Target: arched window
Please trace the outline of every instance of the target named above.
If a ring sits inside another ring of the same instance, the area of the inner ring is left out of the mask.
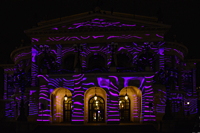
[[[89,58],[88,63],[88,69],[94,72],[94,71],[97,72],[101,72],[106,71],[105,68],[105,63],[106,65],[104,57],[100,56],[102,55],[97,54],[95,55],[93,55]]]
[[[72,108],[72,100],[69,96],[68,98],[63,100],[63,122],[71,122],[71,116],[72,112],[71,114]]]
[[[156,65],[155,61],[155,57],[153,53],[149,52],[147,52],[145,53],[140,55],[137,62],[137,67],[138,71],[145,71],[145,67],[148,66],[152,69],[151,70],[155,71]]]
[[[40,64],[40,72],[43,73],[49,73],[50,71],[51,69],[51,71],[54,70],[55,58],[53,56],[49,55],[46,55],[41,59]]]
[[[130,120],[130,101],[128,97],[126,100],[125,96],[120,96],[119,103],[119,107],[120,117],[120,121],[123,122],[129,122]]]
[[[69,55],[65,58],[63,64],[65,65],[63,65],[65,70],[71,71],[74,70],[75,55],[71,54],[72,55]]]
[[[97,95],[97,99],[96,100],[93,96],[89,101],[89,122],[102,122],[106,121],[103,119],[105,119],[104,117],[105,103],[103,98],[98,96]]]
[[[117,66],[120,67],[128,67],[126,68],[131,67],[131,65],[130,58],[124,53],[120,53],[118,54],[117,55]]]

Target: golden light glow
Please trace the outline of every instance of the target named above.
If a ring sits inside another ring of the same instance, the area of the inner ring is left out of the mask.
[[[128,95],[126,93],[125,98],[127,101],[128,99]]]
[[[58,87],[60,88],[57,88],[52,92],[51,97],[51,113],[52,117],[51,121],[54,122],[63,122],[63,101],[65,100],[65,96],[67,96],[67,101],[68,99],[68,98],[72,96],[72,94],[70,90],[66,90],[66,88],[62,87]]]
[[[140,122],[142,119],[142,93],[140,89],[134,86],[126,86],[128,87],[124,87],[120,92],[119,95],[124,97],[124,100],[126,100],[125,97],[127,95],[128,100],[130,100],[130,121],[135,122]],[[120,102],[119,108],[120,108],[125,108],[125,104],[124,106],[123,101],[121,104]],[[123,104],[123,107],[122,107],[122,103]]]
[[[103,113],[104,113],[104,117],[106,121],[107,117],[107,114],[106,116],[107,108],[107,95],[106,91],[102,88],[98,87],[92,87],[90,88],[89,88],[85,91],[84,96],[84,123],[88,123],[89,113],[88,111],[89,107],[88,100],[89,102],[90,98],[93,98],[95,101],[94,103],[94,107],[95,105],[98,110],[99,106],[100,105],[96,106],[96,101],[97,100],[98,100],[98,97],[98,96],[103,98],[105,101],[105,109]],[[94,94],[95,89],[96,89],[96,93],[95,93],[97,97],[97,98],[96,100],[94,98],[95,95]],[[98,103],[99,105],[99,100]]]
[[[66,94],[64,97],[65,102],[66,101],[67,101],[68,98]]]
[[[97,100],[97,96],[94,96],[94,100]]]

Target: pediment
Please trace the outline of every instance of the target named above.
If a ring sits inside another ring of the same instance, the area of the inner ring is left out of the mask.
[[[165,30],[170,28],[170,26],[156,22],[156,18],[147,17],[143,16],[136,16],[125,14],[115,13],[114,15],[108,14],[99,14],[95,13],[91,14],[85,13],[81,13],[83,14],[79,14],[62,18],[55,19],[38,23],[39,26],[25,31],[25,33],[29,34],[40,33],[44,35],[45,34],[56,33],[75,32],[80,31],[78,32],[84,31],[82,32],[87,31],[87,32],[91,31],[94,32],[114,30],[118,31],[129,30]]]

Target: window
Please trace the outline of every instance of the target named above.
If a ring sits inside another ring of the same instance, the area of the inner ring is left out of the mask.
[[[120,119],[121,122],[126,122],[130,121],[130,103],[129,98],[125,98],[125,96],[120,96],[119,105]]]
[[[105,104],[103,98],[102,98],[98,96],[97,95],[97,99],[94,98],[96,97],[92,97],[89,101],[89,122],[104,122],[104,106]]]
[[[64,98],[63,103],[63,122],[70,122],[71,120],[71,115],[72,105],[72,101],[70,97],[68,97],[66,101]]]

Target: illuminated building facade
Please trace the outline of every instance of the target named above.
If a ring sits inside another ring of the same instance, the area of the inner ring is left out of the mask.
[[[24,31],[33,40],[30,46],[21,47],[13,51],[11,54],[14,64],[7,64],[1,65],[4,69],[4,93],[5,107],[5,116],[9,118],[17,119],[23,106],[24,113],[27,117],[28,121],[33,121],[79,123],[111,123],[134,122],[138,123],[146,121],[161,121],[168,110],[168,115],[176,119],[180,118],[186,115],[194,115],[198,112],[197,107],[196,78],[196,64],[199,60],[185,60],[188,51],[186,47],[176,42],[165,42],[164,37],[165,33],[170,29],[169,25],[158,23],[156,18],[119,13],[112,13],[105,11],[95,13],[89,12],[52,20],[39,22],[37,27]]]

